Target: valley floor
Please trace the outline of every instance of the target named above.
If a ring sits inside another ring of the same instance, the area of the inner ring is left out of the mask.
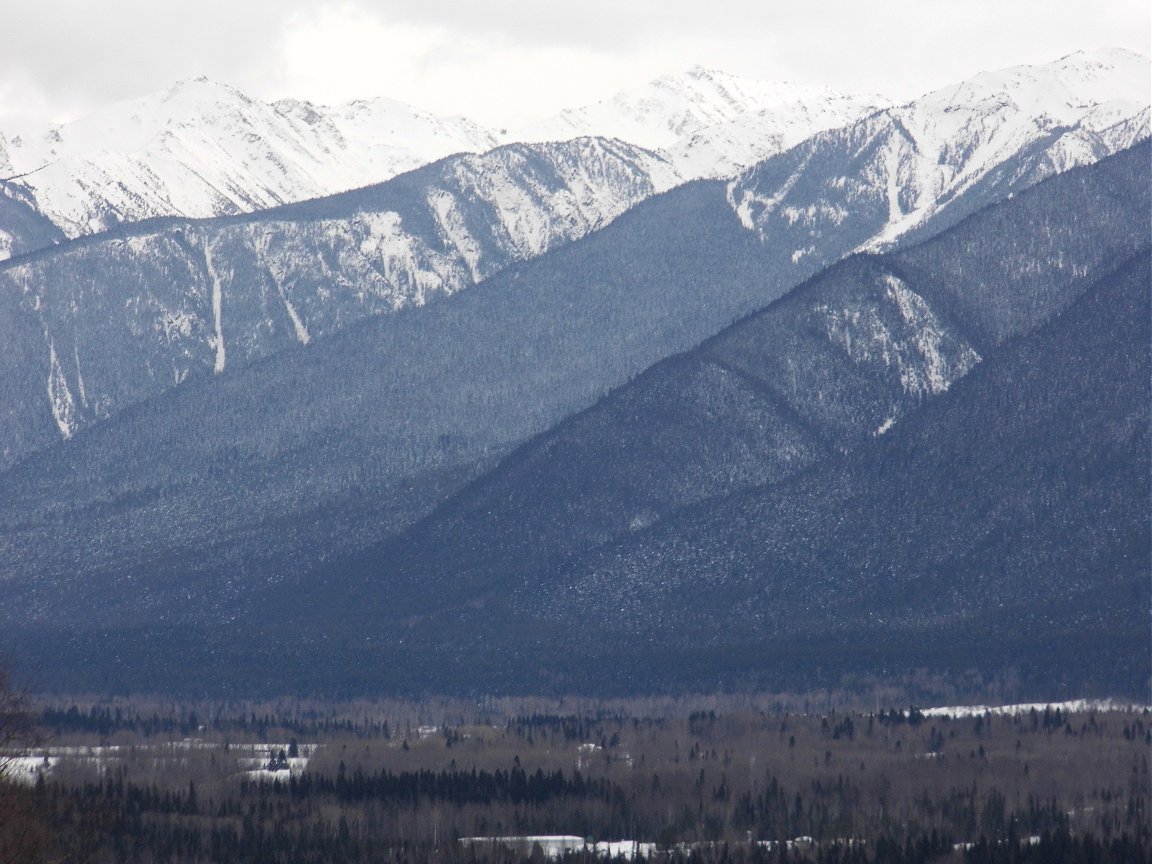
[[[503,701],[327,704],[302,702],[183,705],[155,700],[36,704],[30,712],[40,741],[10,748],[0,800],[0,848],[5,860],[91,862],[539,861],[544,858],[850,862],[929,861],[1148,861],[1152,843],[1149,709],[1096,703],[993,709],[772,712],[744,699],[720,698],[596,704]]]

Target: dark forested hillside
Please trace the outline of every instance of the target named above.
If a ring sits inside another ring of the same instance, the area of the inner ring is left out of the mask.
[[[629,645],[660,643],[669,665],[633,671],[647,676],[695,665],[703,675],[726,649],[743,659],[731,669],[784,677],[801,669],[910,669],[919,665],[1016,671],[1041,685],[1140,693],[1149,676],[1146,624],[1149,612],[1149,350],[1149,257],[1146,251],[1094,287],[1050,325],[1005,345],[947,393],[883,437],[795,481],[692,508],[555,574],[549,590],[531,582],[521,587],[521,607],[543,598],[544,617],[569,645],[600,659],[614,651],[630,656]],[[572,608],[583,610],[580,627],[570,627]]]
[[[601,577],[583,570],[597,544],[661,536],[660,520],[686,504],[766,483],[892,433],[901,418],[947,389],[1007,336],[1024,332],[1071,301],[1089,281],[1148,238],[1146,145],[1038,188],[953,229],[938,251],[850,259],[690,354],[653,369],[560,432],[567,454],[546,437],[511,458],[513,486],[486,479],[394,547],[387,543],[523,442],[660,359],[695,344],[736,317],[775,299],[804,265],[783,271],[772,265],[784,248],[745,230],[716,183],[689,184],[637,207],[606,229],[423,309],[368,320],[267,360],[184,386],[109,419],[0,476],[0,565],[8,576],[5,636],[19,661],[47,671],[64,686],[157,686],[299,688],[535,686],[601,686],[598,667],[564,659],[564,651],[591,638],[611,659],[612,686],[635,686],[634,663],[650,664],[650,654],[621,652],[616,628],[584,621],[591,613],[631,629],[629,607],[645,607],[647,590],[628,562],[596,602],[559,591]],[[684,680],[744,680],[770,667],[722,640],[694,656]],[[746,577],[704,547],[679,579],[697,580],[682,598],[719,581],[721,597]],[[766,636],[711,616],[711,627],[758,645]],[[657,670],[672,657],[648,630]],[[595,603],[627,594],[629,602],[607,608]]]
[[[693,502],[784,479],[816,463],[892,432],[904,416],[949,388],[1013,333],[1026,332],[1061,310],[1087,287],[1149,238],[1148,148],[1142,147],[1083,171],[1070,172],[974,217],[929,242],[886,256],[857,256],[829,269],[761,312],[752,315],[692,351],[658,364],[592,407],[526,444],[396,542],[366,554],[358,566],[404,590],[395,592],[425,610],[505,592],[516,579],[551,584],[554,569],[615,537],[624,537]],[[427,585],[445,585],[445,591],[424,591]]]
[[[358,669],[356,675],[411,682],[443,680],[446,687],[473,680],[593,689],[712,686],[719,682],[776,687],[921,668],[1012,677],[1030,692],[1141,693],[1150,671],[1146,641],[1149,553],[1149,258],[1145,251],[1102,280],[1050,323],[991,352],[968,376],[888,432],[793,479],[691,506],[600,548],[556,561],[526,551],[524,569],[468,568],[468,548],[483,562],[482,537],[462,534],[454,559],[426,547],[444,569],[416,570],[410,581],[346,582],[363,613],[347,616],[348,633],[375,633],[397,660],[386,668]]]
[[[761,241],[742,228],[724,200],[722,183],[697,183],[654,199],[593,236],[427,307],[365,321],[303,348],[174,391],[111,418],[0,476],[1,555],[15,626],[53,633],[57,627],[149,624],[180,617],[214,621],[260,617],[245,599],[255,590],[338,552],[354,549],[411,523],[513,445],[589,402],[661,357],[689,346],[786,289],[783,275],[765,270]]]

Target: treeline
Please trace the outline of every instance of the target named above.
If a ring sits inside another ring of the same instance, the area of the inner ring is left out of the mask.
[[[506,771],[425,771],[395,773],[384,771],[369,774],[358,768],[349,773],[342,762],[336,778],[307,774],[270,784],[243,780],[240,786],[241,798],[251,794],[282,793],[292,798],[331,797],[343,802],[386,800],[401,806],[443,802],[452,804],[483,803],[541,804],[554,799],[597,800],[608,801],[624,797],[621,789],[606,780],[587,780],[577,771],[567,778],[561,769],[546,774],[541,768],[530,774],[517,765]]]
[[[1024,807],[1010,808],[1000,790],[923,790],[915,802],[869,798],[843,774],[830,784],[815,779],[802,789],[785,788],[773,777],[758,795],[743,790],[732,802],[724,782],[713,788],[699,780],[686,787],[653,775],[648,789],[585,778],[578,772],[529,772],[517,766],[508,771],[368,772],[358,769],[331,776],[307,773],[265,783],[242,778],[234,787],[214,785],[208,795],[192,783],[178,790],[134,783],[121,776],[77,785],[41,781],[26,794],[30,810],[70,861],[349,861],[394,860],[398,846],[427,852],[466,836],[541,835],[563,830],[599,839],[629,837],[658,842],[666,852],[724,862],[744,837],[784,844],[791,838],[812,837],[811,861],[929,861],[969,839],[966,861],[1139,861],[1119,854],[1131,849],[1146,857],[1150,845],[1146,797],[1131,798],[1120,817],[1108,823],[1109,837],[1074,831],[1062,801],[1030,798]],[[1031,858],[1002,858],[1004,847],[1024,849]],[[1036,845],[1064,857],[1044,858]],[[919,817],[908,825],[909,811]]]
[[[71,733],[90,733],[105,739],[118,732],[137,734],[145,737],[178,735],[185,737],[207,731],[222,733],[252,734],[262,739],[271,733],[288,732],[298,735],[314,737],[323,734],[352,733],[388,738],[392,734],[388,722],[384,720],[358,722],[346,717],[320,716],[313,712],[250,712],[222,711],[203,717],[194,709],[185,709],[162,715],[156,710],[150,715],[117,706],[91,705],[85,711],[73,704],[68,707],[46,706],[36,712],[36,722],[56,739]]]

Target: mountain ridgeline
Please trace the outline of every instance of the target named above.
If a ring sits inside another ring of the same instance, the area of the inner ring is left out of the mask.
[[[564,141],[589,137],[616,139],[659,153],[686,179],[729,176],[824,129],[845,125],[888,103],[879,97],[858,97],[822,88],[754,81],[698,67],[622,93],[606,103],[568,111],[520,130],[489,129],[461,116],[441,117],[388,98],[366,99],[331,107],[294,99],[266,102],[228,86],[202,78],[182,81],[160,93],[115,104],[54,128],[0,134],[0,173],[62,237],[79,237],[155,217],[207,218],[253,212],[375,184],[454,154],[486,152],[503,144]],[[29,249],[27,234],[0,214],[0,260]]]
[[[356,320],[426,302],[475,284],[513,262],[535,257],[603,226],[640,201],[678,182],[675,173],[658,156],[620,142],[584,139],[559,144],[511,145],[482,155],[453,157],[374,187],[232,219],[151,221],[33,253],[0,265],[0,291],[11,310],[0,322],[6,346],[2,392],[5,403],[21,407],[0,417],[0,466],[9,466],[30,453],[187,381],[248,363],[333,332]]]
[[[725,142],[769,156],[729,183],[727,199],[745,227],[762,236],[763,265],[773,283],[787,288],[857,248],[884,248],[903,236],[928,237],[981,207],[1070,167],[1094,162],[1148,135],[1147,60],[1127,51],[1073,54],[1054,63],[983,74],[900,106],[868,114],[870,103],[815,89],[750,82],[703,70],[667,78],[595,108],[564,114],[538,132],[616,134],[628,140],[590,136],[556,143],[506,145],[482,154],[453,155],[375,187],[224,220],[160,220],[115,227],[146,215],[207,215],[240,211],[351,185],[385,169],[398,135],[423,154],[483,148],[492,136],[462,120],[443,121],[385,99],[322,110],[302,103],[264,104],[207,81],[188,82],[157,98],[122,105],[34,140],[12,139],[0,153],[0,171],[11,169],[0,205],[0,244],[23,257],[0,268],[0,289],[11,309],[0,328],[6,346],[3,396],[14,408],[0,415],[0,468],[185,381],[245,364],[334,332],[355,321],[459,291],[500,271],[599,229],[641,201],[700,173],[681,164]],[[70,244],[58,240],[109,228],[117,230]],[[720,310],[729,315],[742,310],[740,298]]]

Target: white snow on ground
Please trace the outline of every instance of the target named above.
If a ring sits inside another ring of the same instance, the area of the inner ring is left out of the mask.
[[[42,776],[46,778],[60,761],[59,757],[43,755],[10,756],[0,760],[0,770],[4,779],[17,783],[29,785],[35,785],[38,779]]]
[[[655,843],[648,843],[630,840],[622,840],[618,841],[604,841],[593,844],[592,851],[599,856],[613,858],[622,857],[627,860],[633,860],[639,858],[647,858],[655,855],[657,848]]]
[[[905,393],[913,396],[936,395],[946,390],[980,361],[980,356],[968,343],[947,329],[921,297],[895,276],[885,275],[884,294],[880,302],[870,298],[853,302],[840,309],[822,303],[812,308],[829,340],[841,349],[857,364],[879,363],[895,372]],[[882,434],[889,428],[883,425],[875,434]]]
[[[458,841],[466,848],[479,847],[498,847],[526,854],[538,845],[546,858],[555,859],[567,854],[589,852],[599,857],[608,858],[622,857],[627,860],[652,857],[657,851],[657,844],[628,840],[589,842],[584,838],[576,835],[525,835],[521,836],[464,837]]]
[[[467,265],[473,281],[478,283],[483,277],[480,267],[483,254],[482,248],[477,240],[469,231],[458,206],[457,198],[447,191],[436,189],[429,194],[428,200],[446,240],[457,252]]]
[[[203,249],[206,269],[211,283],[211,297],[215,336],[214,347],[215,351],[214,372],[218,375],[224,371],[226,364],[226,353],[223,330],[222,319],[223,291],[220,278],[214,267],[210,241],[205,241]]]
[[[63,438],[69,439],[77,427],[77,409],[66,378],[58,358],[53,340],[48,337],[49,355],[49,375],[47,385],[48,400],[56,423]]]
[[[1107,699],[1103,700],[1076,700],[1047,703],[1025,703],[997,706],[980,705],[968,706],[949,706],[924,709],[920,712],[927,716],[945,716],[959,718],[981,716],[986,714],[1011,716],[1029,713],[1034,710],[1041,713],[1047,710],[1059,710],[1064,713],[1111,712],[1138,712],[1151,711],[1152,707]]]
[[[937,395],[947,390],[952,382],[966,375],[982,359],[976,351],[950,334],[922,298],[894,276],[888,274],[885,279],[888,297],[897,302],[902,318],[912,336],[912,344],[905,349],[916,359],[914,364],[905,362],[901,367],[901,381],[906,393]]]
[[[188,751],[207,751],[226,752],[234,756],[243,776],[259,780],[285,780],[290,776],[297,776],[304,771],[319,745],[315,744],[298,744],[298,756],[286,758],[282,768],[277,756],[282,751],[287,754],[291,742],[246,744],[208,742],[198,739],[183,739],[178,741],[150,744],[96,746],[53,746],[34,748],[31,752],[7,755],[0,753],[0,772],[18,782],[34,784],[39,776],[46,776],[65,766],[90,767],[102,774],[115,765],[130,757],[134,760],[150,759],[153,765],[159,768],[174,761],[186,765]]]

